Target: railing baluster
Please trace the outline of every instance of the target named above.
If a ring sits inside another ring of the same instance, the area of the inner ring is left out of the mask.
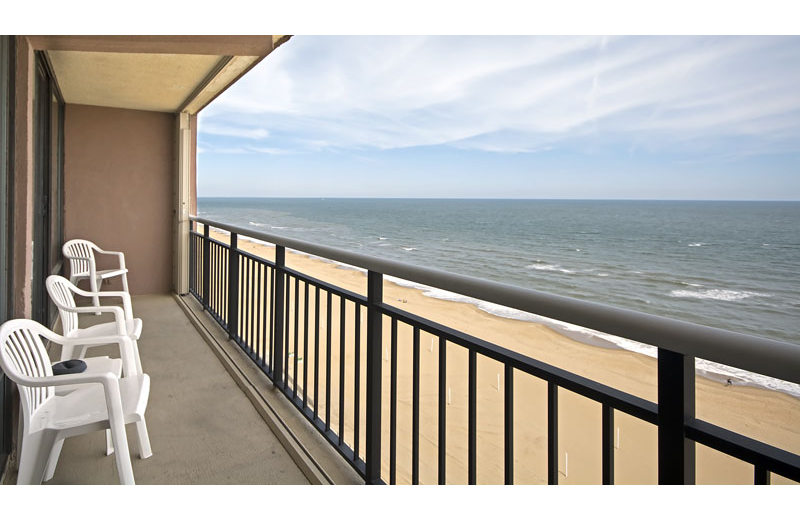
[[[602,406],[602,482],[605,486],[614,484],[614,408],[604,403]]]
[[[558,386],[553,381],[548,381],[547,403],[548,415],[548,485],[557,485],[559,482],[559,472],[558,467],[559,463],[558,440]]]
[[[318,390],[319,384],[319,346],[320,324],[320,304],[319,300],[320,296],[320,290],[319,286],[315,286],[315,306],[314,351],[314,419],[318,419],[318,412],[319,394]]]
[[[308,282],[304,282],[304,332],[303,336],[304,340],[303,357],[303,409],[307,408],[307,403],[308,371],[307,369],[308,365],[308,346],[309,318],[308,314],[309,308],[309,287]]]
[[[194,290],[195,286],[194,279],[195,271],[194,273],[195,261],[196,255],[194,245],[195,236],[190,233],[189,238],[189,258],[188,262],[189,268],[189,286],[190,290]],[[193,230],[195,223],[190,221],[190,230]]]
[[[273,383],[280,387],[283,379],[283,340],[284,332],[283,328],[285,307],[284,309],[285,279],[285,248],[281,246],[276,245],[275,252],[275,267],[274,294],[275,312],[273,320],[274,337],[273,350]]]
[[[346,347],[345,342],[346,322],[346,301],[344,297],[340,296],[340,324],[339,359],[340,363],[339,372],[339,445],[344,445],[344,428],[345,406],[345,374],[346,376],[345,363]]]
[[[378,307],[383,301],[383,275],[369,270],[368,275],[367,293],[366,384],[366,474],[365,479],[367,484],[378,484],[381,480],[381,433],[382,375],[382,327],[383,315]]]
[[[504,401],[504,406],[505,410],[504,415],[504,469],[505,476],[504,483],[511,486],[514,482],[514,418],[513,411],[514,407],[513,400],[514,393],[513,374],[513,367],[509,364],[505,364],[504,385],[505,392]]]
[[[413,345],[412,386],[412,484],[419,484],[419,432],[420,410],[419,394],[420,364],[420,331],[418,327],[413,327]]]
[[[274,356],[274,332],[276,316],[275,312],[276,292],[276,268],[270,268],[270,289],[269,293],[270,303],[270,308],[269,343],[268,341],[269,348],[268,361],[270,368],[270,372],[273,372],[275,363]]]
[[[299,278],[295,277],[294,292],[294,326],[293,349],[293,388],[292,395],[295,399],[297,395],[298,375],[298,366],[299,328]]]
[[[209,303],[209,307],[212,313],[216,314],[215,303],[214,299],[215,295],[215,285],[216,281],[215,272],[215,259],[216,249],[214,244],[209,241],[209,294],[208,299]]]
[[[754,467],[754,485],[770,485],[771,481],[770,472],[765,468],[756,464]]]
[[[222,293],[222,261],[223,249],[220,245],[215,245],[215,267],[214,271],[215,281],[215,309],[220,319],[222,319],[222,312],[221,299]]]
[[[439,365],[438,380],[439,384],[438,393],[438,484],[442,485],[446,484],[446,408],[447,404],[446,399],[446,338],[439,336]]]
[[[243,258],[244,276],[243,307],[243,324],[242,329],[243,345],[246,349],[251,345],[249,336],[252,313],[250,302],[250,296],[251,278],[250,274],[251,262],[248,256]]]
[[[397,428],[397,318],[391,317],[390,351],[390,484],[396,484],[396,450]]]
[[[284,309],[284,351],[283,349],[284,359],[283,386],[284,389],[288,390],[288,378],[290,370],[289,360],[290,348],[290,331],[291,301],[291,277],[288,273],[285,275],[286,281]]]
[[[230,248],[224,253],[223,268],[221,279],[223,286],[223,300],[222,304],[225,311],[225,326],[227,331],[227,325],[230,321],[230,314],[228,294],[230,290],[230,285],[229,283],[230,279],[229,275],[230,269],[230,262],[231,250]]]
[[[477,354],[475,350],[470,347],[469,352],[468,385],[469,383],[468,396],[468,484],[472,485],[476,484],[477,460],[476,449],[477,427]]]
[[[695,444],[685,436],[684,427],[687,420],[694,418],[695,408],[695,362],[693,357],[659,348],[657,365],[658,378],[658,484],[695,484]]]
[[[262,318],[262,330],[261,334],[262,338],[262,347],[260,361],[262,368],[264,367],[267,359],[269,342],[268,338],[269,318],[271,310],[270,307],[270,292],[269,288],[270,272],[269,266],[265,263],[263,266],[262,298],[263,304],[261,312]]]
[[[209,226],[204,224],[203,245],[203,256],[202,260],[203,278],[202,302],[205,310],[209,310],[209,281],[210,259],[210,249]]]
[[[326,415],[325,424],[326,432],[330,430],[331,393],[331,379],[332,365],[331,358],[332,348],[331,344],[332,336],[332,293],[327,290],[326,325]]]
[[[249,275],[248,286],[250,299],[249,316],[249,340],[250,354],[252,356],[256,347],[256,342],[255,333],[257,330],[257,321],[256,323],[257,314],[256,309],[257,305],[255,287],[256,289],[257,266],[256,262],[250,258],[249,265]]]
[[[262,310],[263,304],[261,290],[261,283],[262,271],[260,262],[254,262],[255,275],[254,292],[255,297],[254,312],[254,345],[253,352],[256,358],[258,358],[260,350],[260,346],[262,341],[260,331],[262,327]]]
[[[355,325],[354,358],[354,438],[353,442],[354,460],[358,459],[360,444],[360,333],[361,311],[359,303],[355,303]]]

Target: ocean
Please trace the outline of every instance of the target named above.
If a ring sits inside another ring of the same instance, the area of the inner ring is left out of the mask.
[[[655,201],[391,199],[198,198],[198,215],[212,220],[396,260],[725,329],[800,344],[800,202]],[[487,312],[510,318],[546,322],[558,328],[609,341],[620,347],[655,356],[653,348],[434,289],[420,287],[431,297],[474,303]],[[711,376],[735,378],[735,382],[767,387],[800,397],[800,386],[700,360],[697,370]]]

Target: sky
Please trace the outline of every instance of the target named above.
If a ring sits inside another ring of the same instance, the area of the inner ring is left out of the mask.
[[[653,37],[375,36],[293,36],[200,113],[198,139],[198,196],[512,198],[765,200],[800,200],[800,37]]]

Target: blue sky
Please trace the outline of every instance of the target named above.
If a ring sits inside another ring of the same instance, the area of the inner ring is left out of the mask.
[[[198,196],[419,197],[718,199],[800,200],[800,37],[440,37],[294,36],[201,112],[199,121]]]

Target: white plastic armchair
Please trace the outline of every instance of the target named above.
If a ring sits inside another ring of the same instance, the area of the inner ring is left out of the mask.
[[[92,292],[98,292],[103,279],[121,276],[124,292],[129,292],[127,278],[128,270],[125,265],[124,253],[115,251],[104,251],[90,241],[81,239],[73,239],[64,244],[62,250],[64,257],[70,260],[70,282],[77,284],[82,279],[88,278]],[[98,271],[96,268],[95,253],[118,256],[119,268]],[[93,300],[94,307],[100,305],[96,296]]]
[[[133,317],[130,295],[125,292],[112,291],[96,292],[83,291],[61,276],[51,275],[46,280],[45,284],[50,297],[58,309],[62,326],[62,334],[67,340],[62,347],[61,360],[85,358],[86,351],[89,347],[116,343],[120,346],[124,375],[136,375],[142,373],[142,369],[137,342],[141,335],[143,320]],[[73,294],[95,298],[121,298],[123,307],[114,306],[101,306],[77,307]],[[80,329],[78,316],[81,313],[110,313],[114,315],[114,321],[100,324]]]
[[[144,414],[149,396],[150,380],[146,373],[120,379],[112,372],[89,372],[54,376],[42,338],[61,344],[68,340],[31,320],[18,319],[8,321],[0,326],[0,367],[19,388],[22,429],[18,484],[38,484],[52,476],[65,439],[77,435],[110,428],[115,447],[115,459],[121,484],[135,484],[125,428],[125,423],[144,422]],[[148,439],[139,437],[140,457],[146,458],[152,455]],[[55,389],[68,385],[77,389],[61,396]]]

